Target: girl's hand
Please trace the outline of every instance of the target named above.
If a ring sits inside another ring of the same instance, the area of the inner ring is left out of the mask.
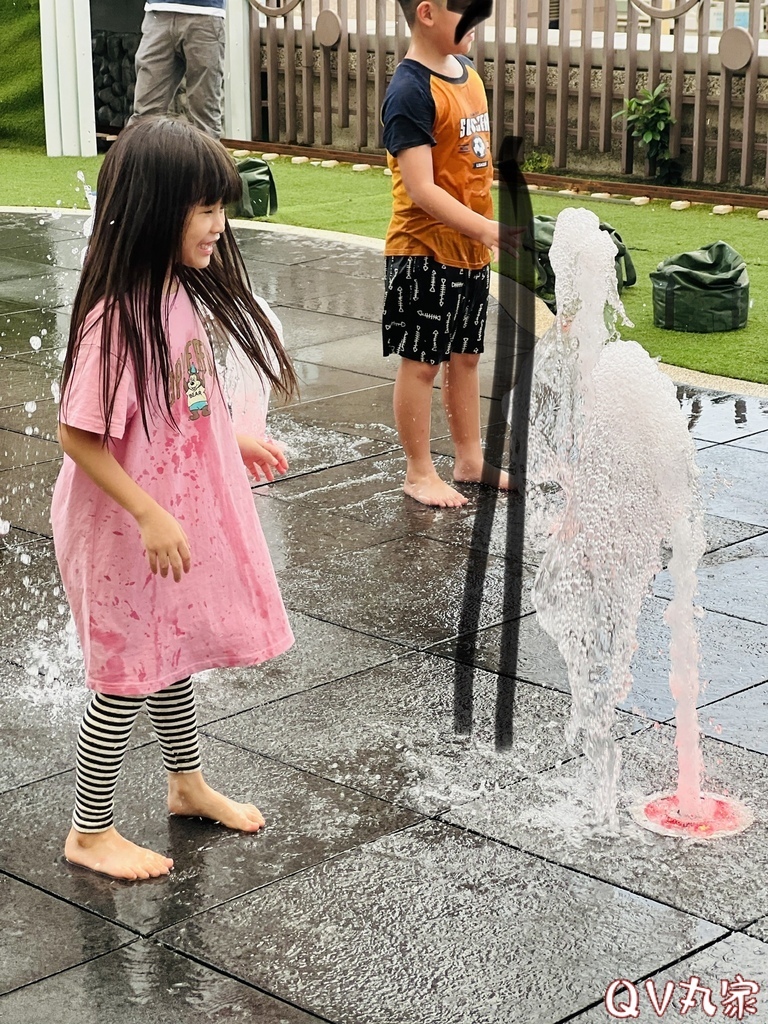
[[[487,247],[492,251],[494,261],[498,263],[501,250],[518,259],[522,241],[525,232],[525,227],[508,226],[496,221],[489,221],[489,226],[482,240]]]
[[[141,539],[149,560],[149,566],[153,575],[159,573],[164,579],[172,571],[174,580],[179,583],[183,573],[189,572],[191,565],[191,553],[187,536],[175,518],[157,504],[136,518],[141,532]]]
[[[262,474],[268,482],[273,482],[275,473],[281,475],[288,471],[288,462],[281,448],[271,440],[263,439],[259,441],[252,437],[242,435],[238,435],[237,439],[243,461],[247,469],[257,481],[261,480]]]

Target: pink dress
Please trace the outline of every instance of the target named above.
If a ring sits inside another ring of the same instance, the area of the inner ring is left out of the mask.
[[[171,351],[171,406],[179,430],[156,414],[149,422],[150,439],[144,433],[131,366],[127,366],[119,386],[110,428],[111,450],[128,474],[180,523],[190,542],[192,568],[179,582],[151,574],[135,520],[87,477],[66,455],[53,494],[52,521],[57,559],[82,646],[88,687],[104,693],[123,695],[150,694],[205,668],[253,665],[278,655],[291,646],[293,638],[256,511],[246,469],[241,459],[230,414],[215,372],[210,344],[186,292],[182,288],[172,300],[167,329]],[[91,330],[98,308],[86,323],[75,372],[61,404],[60,419],[68,425],[101,434],[104,428],[99,376],[101,324]]]

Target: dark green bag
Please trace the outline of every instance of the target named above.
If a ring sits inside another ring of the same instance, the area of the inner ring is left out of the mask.
[[[534,265],[535,285],[535,292],[553,312],[556,312],[555,291],[555,277],[549,257],[549,252],[553,240],[556,218],[548,215],[535,215],[523,239],[523,247],[531,253]],[[618,290],[634,285],[637,280],[635,268],[626,246],[618,232],[609,224],[601,222],[599,228],[609,233],[617,249],[617,253],[615,261]]]
[[[654,326],[684,332],[706,333],[723,332],[742,328],[747,324],[749,303],[749,282],[745,259],[724,241],[718,241],[700,249],[676,255],[663,260],[650,275],[652,283]]]
[[[263,217],[276,212],[278,208],[277,192],[271,169],[268,162],[256,157],[240,160],[236,165],[242,181],[242,196],[236,207],[234,216],[248,218]]]

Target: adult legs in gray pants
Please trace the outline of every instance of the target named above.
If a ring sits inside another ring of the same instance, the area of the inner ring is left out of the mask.
[[[142,37],[136,56],[136,82],[133,114],[129,123],[144,116],[167,113],[181,82],[185,78],[188,115],[191,122],[216,138],[221,137],[225,41],[224,19],[214,15],[165,12],[146,12],[142,25]]]

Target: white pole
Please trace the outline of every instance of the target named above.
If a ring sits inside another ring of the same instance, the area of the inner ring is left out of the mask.
[[[226,50],[224,92],[224,136],[233,139],[250,140],[252,136],[250,95],[250,60],[249,5],[248,0],[228,0],[226,19]]]
[[[96,154],[95,117],[92,67],[90,6],[88,0],[40,0],[44,109],[47,152],[49,156],[92,156]]]

